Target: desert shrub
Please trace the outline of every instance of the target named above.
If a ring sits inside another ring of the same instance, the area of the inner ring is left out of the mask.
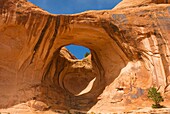
[[[87,51],[84,55],[84,57],[86,57],[91,53],[88,52]]]
[[[151,87],[148,92],[148,97],[149,99],[150,97],[151,101],[152,99],[155,104],[152,104],[152,108],[161,108],[164,106],[160,105],[160,102],[163,102],[164,100],[160,93],[160,91],[159,93],[155,87]]]

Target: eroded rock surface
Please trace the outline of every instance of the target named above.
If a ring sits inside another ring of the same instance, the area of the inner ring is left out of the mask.
[[[170,9],[169,0],[151,0],[140,1],[136,0],[124,0],[114,9],[106,11],[90,11],[78,14],[70,15],[54,15],[47,12],[24,0],[1,0],[0,3],[0,86],[0,108],[8,108],[14,105],[33,100],[51,108],[51,110],[61,109],[62,110],[68,110],[72,109],[84,111],[104,112],[127,111],[140,107],[150,106],[151,102],[147,97],[147,89],[154,85],[161,91],[165,98],[164,104],[169,106],[170,74],[169,64],[170,54],[170,46],[169,42],[170,32]],[[85,46],[91,50],[91,55],[81,60],[76,59],[64,46],[73,44]],[[34,107],[40,106],[35,103]]]

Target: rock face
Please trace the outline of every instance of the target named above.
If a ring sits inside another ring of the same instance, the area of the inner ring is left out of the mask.
[[[0,85],[0,108],[6,108],[31,100],[35,100],[43,102],[53,109],[61,109],[66,110],[73,109],[87,111],[109,112],[130,110],[139,106],[141,107],[150,106],[151,102],[147,98],[147,89],[154,85],[161,91],[165,98],[165,105],[169,104],[170,78],[170,39],[170,9],[169,0],[124,0],[115,8],[109,11],[90,11],[78,14],[70,15],[54,15],[47,12],[24,0],[1,0],[0,3]],[[82,60],[78,60],[63,46],[74,44],[84,46],[91,50],[91,55]]]
[[[169,4],[170,2],[170,0],[139,0],[141,1],[137,0],[123,0],[121,3],[116,6],[116,8],[120,8],[118,7],[123,8],[127,7],[125,8],[135,7],[139,7],[148,5],[153,4]]]

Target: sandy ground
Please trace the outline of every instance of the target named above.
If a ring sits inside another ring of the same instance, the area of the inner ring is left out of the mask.
[[[41,111],[37,110],[34,108],[29,107],[26,103],[21,103],[23,104],[19,104],[14,106],[10,108],[4,109],[0,109],[0,114],[86,114],[85,112],[73,110],[67,111],[61,110],[51,111],[53,110]],[[135,110],[131,110],[127,112],[119,112],[121,111],[106,113],[102,113],[101,111],[101,114],[170,114],[170,108],[153,109],[151,107],[146,107],[144,108]],[[87,114],[97,114],[99,113],[90,112]]]

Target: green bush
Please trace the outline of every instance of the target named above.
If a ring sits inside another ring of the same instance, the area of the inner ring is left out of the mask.
[[[86,57],[91,53],[88,52],[87,51],[84,55],[84,57]]]
[[[152,99],[153,100],[155,104],[152,104],[152,108],[161,108],[164,106],[160,105],[160,102],[163,102],[164,100],[160,93],[160,91],[159,93],[155,87],[153,87],[149,89],[148,94],[148,98]]]

